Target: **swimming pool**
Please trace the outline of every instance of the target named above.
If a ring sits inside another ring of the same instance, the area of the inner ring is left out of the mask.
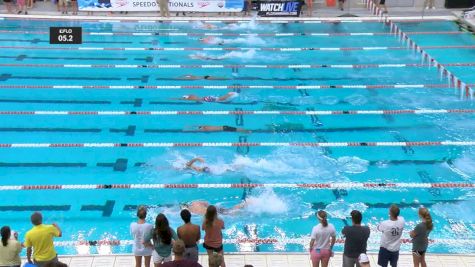
[[[149,205],[149,219],[164,211],[175,228],[181,223],[178,213],[181,203],[204,200],[229,208],[247,198],[251,204],[236,214],[226,216],[225,251],[305,251],[316,210],[325,209],[338,230],[351,221],[347,217],[352,209],[364,210],[364,222],[373,228],[387,217],[389,204],[399,203],[410,230],[417,221],[416,209],[421,205],[429,207],[436,222],[429,251],[443,253],[474,253],[475,219],[472,211],[475,200],[473,185],[475,154],[473,147],[475,124],[473,100],[462,100],[435,67],[431,67],[389,32],[389,26],[379,22],[304,23],[208,22],[163,23],[137,22],[85,22],[5,19],[0,22],[0,114],[2,198],[0,204],[2,223],[10,225],[22,235],[30,228],[29,215],[34,210],[43,211],[47,223],[56,222],[64,229],[58,244],[60,254],[117,253],[131,252],[128,229],[138,205]],[[397,23],[414,41],[467,84],[475,84],[475,40],[473,34],[460,31],[452,21],[412,22]],[[83,26],[83,45],[54,46],[48,45],[48,26]],[[183,169],[184,162],[196,156],[204,157],[212,174],[197,174]],[[181,101],[182,95],[217,96],[236,91],[239,95],[227,102]],[[199,125],[240,127],[252,132],[198,132]],[[372,250],[378,249],[379,235],[373,230],[369,244]],[[199,223],[202,216],[194,215],[193,222]],[[408,251],[410,245],[406,241],[402,249]],[[340,242],[335,249],[343,250]]]

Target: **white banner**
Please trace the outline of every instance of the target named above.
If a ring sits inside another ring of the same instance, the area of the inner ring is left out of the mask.
[[[180,11],[189,12],[239,12],[243,10],[244,0],[168,0],[169,7],[169,11],[174,12]],[[80,11],[155,11],[159,12],[159,3],[155,0],[78,0],[78,6]]]

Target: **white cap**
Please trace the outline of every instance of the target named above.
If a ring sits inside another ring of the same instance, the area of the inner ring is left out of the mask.
[[[361,263],[369,263],[370,261],[367,255],[363,253],[359,255],[358,262]]]

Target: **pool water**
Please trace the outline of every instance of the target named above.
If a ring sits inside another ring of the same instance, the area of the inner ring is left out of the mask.
[[[41,210],[47,223],[57,222],[64,231],[57,245],[59,254],[118,253],[131,252],[129,229],[138,205],[148,205],[150,223],[160,211],[167,215],[173,227],[180,226],[179,212],[181,203],[203,200],[228,209],[246,199],[249,205],[236,213],[225,215],[225,251],[306,251],[310,231],[316,220],[313,213],[324,208],[338,231],[351,222],[349,212],[353,209],[363,210],[364,222],[374,230],[377,224],[388,217],[388,208],[393,203],[398,204],[407,223],[404,239],[418,221],[417,208],[423,204],[431,210],[435,226],[429,251],[441,253],[475,253],[474,187],[436,188],[413,188],[409,184],[463,183],[471,185],[475,174],[475,151],[472,145],[392,146],[365,146],[370,142],[471,141],[475,139],[474,101],[460,99],[458,92],[417,54],[389,33],[389,27],[379,22],[303,23],[212,22],[162,23],[131,22],[83,22],[5,19],[0,21],[0,134],[1,222],[19,232],[21,239],[30,227],[29,216],[32,211]],[[452,21],[400,22],[399,27],[442,64],[468,63],[464,66],[451,65],[446,67],[468,85],[475,82],[475,36],[463,31]],[[48,45],[50,26],[83,26],[83,45]],[[181,100],[182,95],[220,96],[232,91],[240,95],[226,102],[198,102]],[[353,111],[398,110],[424,110],[430,109],[465,110],[468,112],[352,114]],[[183,169],[185,161],[202,156],[212,171],[208,175]],[[198,132],[200,125],[240,127],[251,132]],[[62,190],[6,190],[9,185],[62,185]],[[334,185],[347,183],[396,184],[392,187],[378,186],[340,187]],[[379,246],[379,233],[372,231],[368,247],[375,252]],[[250,245],[241,242],[244,238],[273,240],[267,244]],[[67,185],[97,185],[103,189],[64,189]],[[145,185],[173,184],[184,188],[149,188]],[[325,188],[291,187],[296,184],[323,184]],[[98,245],[100,240],[121,241],[120,245]],[[103,188],[120,184],[135,185],[128,189]],[[299,114],[312,111],[336,111],[332,114]],[[330,143],[330,146],[309,146],[309,143]],[[262,186],[240,188],[239,184],[257,184]],[[195,214],[192,222],[201,223],[202,216]],[[401,250],[409,251],[411,245],[405,242]],[[340,147],[334,143],[359,143]],[[78,245],[77,241],[91,241],[86,245]],[[395,64],[413,64],[406,68]],[[45,147],[41,144],[63,144]],[[343,250],[339,242],[335,250]],[[374,64],[393,64],[379,67]]]

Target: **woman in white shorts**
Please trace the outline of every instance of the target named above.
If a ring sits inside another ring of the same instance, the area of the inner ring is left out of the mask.
[[[165,262],[172,261],[172,248],[174,240],[177,240],[177,235],[175,231],[169,226],[168,220],[164,214],[161,213],[157,215],[155,223],[155,228],[151,231],[149,236],[152,240],[154,249],[152,255],[153,262],[155,267],[158,267]]]
[[[145,236],[149,234],[153,229],[153,227],[150,223],[146,223],[145,220],[147,215],[147,211],[145,207],[140,206],[137,211],[138,221],[131,223],[130,228],[130,232],[132,236],[134,241],[133,246],[133,253],[135,257],[135,267],[142,267],[142,256],[144,259],[144,263],[145,267],[150,267],[151,258],[153,250],[153,248],[151,245],[147,246],[145,244],[150,242],[149,240],[145,240]]]

